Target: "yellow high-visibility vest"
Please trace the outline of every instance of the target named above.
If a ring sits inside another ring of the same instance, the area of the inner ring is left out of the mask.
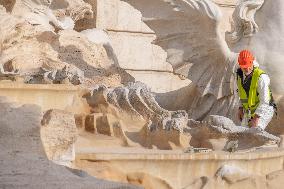
[[[238,74],[237,77],[238,92],[239,94],[240,100],[244,109],[246,113],[250,112],[251,117],[253,117],[256,110],[259,104],[259,98],[257,92],[258,83],[259,77],[260,75],[265,73],[265,72],[257,67],[255,67],[253,71],[249,92],[249,94],[248,98],[245,90],[243,87],[242,83],[242,79]],[[269,92],[270,93],[269,95],[271,100],[271,92]]]

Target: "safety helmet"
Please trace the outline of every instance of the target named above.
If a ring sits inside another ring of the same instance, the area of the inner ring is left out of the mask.
[[[251,66],[253,64],[254,58],[253,54],[248,50],[243,50],[239,53],[238,62],[240,67],[243,68],[247,68]]]

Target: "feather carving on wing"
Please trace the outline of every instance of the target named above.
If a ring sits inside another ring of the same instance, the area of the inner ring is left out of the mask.
[[[230,83],[232,75],[232,68],[235,57],[235,54],[229,50],[224,38],[220,36],[219,25],[222,15],[219,7],[209,0],[123,0],[131,5],[142,13],[143,20],[155,33],[157,37],[154,43],[164,49],[167,53],[167,61],[172,65],[174,73],[181,74],[189,78],[196,86],[201,95],[212,94],[218,99],[232,94]]]

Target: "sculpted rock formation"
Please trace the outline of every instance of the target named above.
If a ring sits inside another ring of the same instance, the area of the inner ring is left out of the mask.
[[[123,115],[127,115],[136,121],[144,123],[143,128],[141,127],[136,130],[138,136],[134,137],[144,146],[150,147],[153,145],[163,149],[167,149],[172,148],[167,145],[169,141],[172,141],[176,146],[187,147],[190,137],[186,136],[188,134],[183,134],[183,128],[187,126],[188,116],[185,111],[169,111],[160,107],[152,94],[145,84],[138,82],[135,83],[128,83],[126,87],[108,88],[104,86],[95,86],[95,88],[87,98],[89,105],[94,108],[98,112],[106,113],[105,109],[114,109],[116,116]],[[124,132],[128,130],[124,127]]]
[[[39,0],[41,1],[33,0],[16,0],[13,7],[11,13],[20,17],[24,19],[33,25],[39,25],[38,28],[45,30],[49,30],[53,31],[55,29],[73,29],[76,21],[77,21],[86,17],[92,17],[93,13],[92,9],[90,5],[81,0],[69,1],[62,1],[64,2],[49,0]]]
[[[42,126],[41,127],[41,135],[42,141],[47,157],[55,162],[59,164],[70,166],[71,162],[75,160],[75,151],[74,146],[77,136],[77,129],[75,123],[73,114],[60,110],[48,110],[44,115],[41,121]]]
[[[27,84],[44,83],[46,88],[54,84],[73,84],[72,93],[80,93],[80,95],[68,96],[68,103],[72,104],[72,108],[64,106],[69,112],[52,109],[46,112],[43,117],[39,107],[31,105],[21,106],[1,101],[0,136],[0,168],[0,187],[37,188],[48,179],[47,187],[82,187],[81,182],[87,188],[112,188],[112,183],[101,183],[93,180],[83,172],[58,166],[47,160],[47,158],[61,164],[70,166],[74,160],[81,161],[82,168],[99,170],[95,176],[116,179],[153,188],[157,186],[163,188],[182,188],[227,187],[256,186],[259,180],[262,186],[275,186],[283,175],[283,158],[281,152],[269,154],[273,149],[267,153],[261,154],[265,143],[274,143],[283,147],[283,132],[281,116],[275,123],[279,126],[267,128],[269,132],[237,126],[233,121],[236,102],[234,94],[234,75],[237,53],[242,47],[254,50],[261,65],[272,75],[272,86],[280,106],[280,113],[284,112],[282,95],[283,91],[281,62],[282,58],[282,17],[283,3],[279,0],[266,0],[240,1],[233,16],[234,24],[232,30],[226,37],[231,50],[220,33],[221,12],[217,5],[208,0],[129,0],[107,2],[111,5],[119,6],[123,9],[132,6],[141,12],[144,21],[149,27],[147,31],[132,31],[133,37],[139,32],[152,36],[146,39],[151,41],[154,34],[158,37],[153,42],[167,52],[167,66],[162,70],[189,81],[185,90],[171,92],[181,93],[185,100],[169,98],[168,103],[182,106],[182,110],[170,107],[171,112],[158,103],[155,96],[145,84],[138,82],[127,82],[136,80],[119,67],[119,62],[111,43],[117,35],[126,31],[103,31],[89,26],[97,26],[94,22],[87,24],[83,22],[94,17],[94,11],[101,8],[102,4],[96,8],[97,1],[67,0],[62,1],[54,0],[18,0],[12,1],[0,0],[0,80],[10,79],[19,83],[17,77],[22,77]],[[77,101],[80,97],[82,111],[74,117],[72,111]],[[168,168],[174,170],[175,178],[163,179]],[[261,176],[245,173],[244,167],[251,170],[261,170]],[[125,172],[117,170],[120,161],[130,163],[125,167]],[[145,170],[159,165],[163,168],[148,174]],[[181,174],[184,170],[193,172],[196,168],[196,177]],[[257,149],[261,150],[243,157],[241,152],[249,152]],[[204,152],[216,151],[205,155],[184,153]],[[138,169],[131,170],[142,158],[144,164],[137,165]],[[113,187],[127,188],[131,186],[119,184]],[[247,161],[253,159],[257,162],[253,166]],[[56,92],[58,85],[53,85],[50,89]],[[197,168],[199,162],[209,164]],[[110,153],[101,153],[99,146],[105,151]],[[168,167],[165,162],[175,163]],[[116,35],[108,36],[112,32],[117,32]],[[272,174],[272,170],[282,170]],[[168,85],[165,81],[159,85]],[[77,159],[74,153],[82,157]],[[126,157],[119,156],[126,152]],[[233,154],[223,151],[238,152]],[[109,161],[114,158],[114,162]]]
[[[103,43],[93,43],[97,40],[90,41],[87,34],[77,32],[73,30],[61,30],[56,33],[43,23],[39,24],[32,23],[29,19],[24,16],[16,16],[5,11],[5,8],[1,7],[1,16],[0,20],[1,28],[1,53],[0,62],[3,66],[4,70],[10,72],[18,70],[19,74],[27,81],[32,83],[41,82],[35,78],[30,77],[39,75],[45,75],[40,71],[43,69],[49,72],[57,73],[56,79],[50,74],[46,74],[43,79],[48,80],[52,83],[60,83],[60,81],[67,77],[70,82],[74,84],[83,84],[89,86],[99,81],[108,84],[111,77],[113,77],[112,83],[118,86],[123,79],[129,76],[115,65],[116,60],[111,48]],[[67,5],[74,5],[78,12],[72,13],[72,9],[68,9],[74,20],[81,18],[84,12],[79,11],[81,6],[75,6],[74,2]],[[92,39],[100,38],[102,31],[98,31],[92,35]],[[58,71],[55,70],[61,70],[61,76],[66,71],[64,78],[58,78]],[[14,7],[15,11],[20,14],[17,10],[17,3],[26,3],[19,0]],[[35,11],[38,7],[48,8],[41,4],[36,6]],[[34,1],[31,5],[35,5]],[[39,16],[45,17],[43,14]],[[45,25],[41,27],[41,24]]]
[[[232,43],[236,43],[241,39],[246,37],[250,37],[257,33],[259,30],[259,28],[255,20],[255,14],[258,9],[260,9],[264,2],[264,0],[254,0],[250,1],[240,1],[236,8],[235,8],[234,12],[232,16],[233,18],[232,27],[232,31],[226,33],[226,40],[229,44]]]
[[[248,149],[253,147],[257,147],[263,145],[267,142],[273,141],[275,144],[280,142],[280,138],[266,132],[257,128],[249,128],[245,127],[237,126],[229,119],[221,116],[211,115],[208,122],[197,122],[192,120],[189,125],[191,127],[188,132],[192,135],[191,145],[198,147],[205,147],[210,148],[216,150],[230,150],[231,146],[230,141],[238,141],[237,147],[236,145],[236,150]],[[227,140],[221,140],[225,138]]]
[[[47,70],[43,68],[40,68],[40,71],[34,75],[30,75],[32,76],[26,78],[26,83],[47,83],[52,84],[52,83],[56,84],[67,83],[71,83],[74,85],[78,85],[83,83],[85,78],[84,77],[84,72],[79,69],[75,67],[67,68],[67,66],[66,66],[61,69],[52,71]]]
[[[51,30],[47,28],[57,24],[50,25],[48,20],[49,26],[37,29],[38,24],[33,24],[28,15],[33,14],[38,14],[42,17],[47,17],[46,9],[51,11],[54,17],[59,19],[58,11],[75,22],[80,19],[88,18],[93,14],[90,5],[76,1],[61,3],[54,1],[50,2],[26,0],[27,1],[16,1],[13,6],[5,1],[3,4],[12,14],[6,13],[2,7],[3,23],[9,22],[8,28],[1,28],[3,33],[1,57],[0,61],[5,71],[12,71],[19,70],[19,73],[27,77],[26,81],[36,84],[36,80],[28,76],[44,75],[43,83],[63,83],[67,80],[74,84],[84,84],[90,86],[95,83],[102,82],[109,85],[112,81],[114,86],[120,85],[124,77],[131,80],[122,70],[119,74],[115,68],[117,60],[110,46],[94,44],[91,35],[96,33],[84,31],[80,33],[70,30]],[[229,49],[219,30],[221,15],[219,8],[213,3],[207,0],[199,1],[192,0],[188,1],[155,1],[153,6],[161,10],[153,13],[148,5],[154,2],[147,2],[143,3],[134,0],[126,1],[142,12],[144,22],[158,35],[155,43],[163,48],[169,54],[167,59],[176,74],[182,74],[189,78],[192,82],[189,87],[189,97],[193,96],[196,98],[188,98],[186,103],[191,105],[185,108],[191,119],[202,120],[212,114],[224,115],[234,120],[236,99],[234,97],[233,77],[236,54]],[[248,1],[240,4],[234,14],[235,28],[231,34],[238,33],[249,33],[240,31],[246,30],[256,33],[257,25],[254,19],[254,14],[262,5],[262,1]],[[64,66],[74,70],[79,69],[84,73],[85,79],[82,79],[82,73],[77,75],[74,82],[72,77],[66,80],[68,74],[64,73]],[[41,74],[42,68],[51,73]],[[23,10],[18,13],[19,6],[24,6]],[[36,13],[31,13],[31,8]],[[236,28],[242,28],[238,32]],[[109,76],[113,77],[110,82]],[[200,26],[201,22],[206,24]],[[12,42],[6,39],[13,39]],[[33,61],[28,61],[32,57]],[[13,53],[15,51],[20,53]]]
[[[187,103],[192,104],[187,110],[192,118],[201,120],[210,114],[233,115],[235,102],[232,96],[232,87],[231,85],[235,54],[230,52],[218,29],[221,16],[219,8],[214,4],[209,1],[190,1],[190,3],[177,2],[171,5],[163,1],[157,1],[156,5],[161,11],[151,15],[151,13],[147,12],[148,6],[141,5],[134,1],[128,1],[140,10],[145,17],[144,21],[156,32],[157,38],[155,43],[165,49],[168,54],[168,62],[172,64],[175,73],[184,75],[194,82],[191,84],[192,92],[197,97],[193,99],[189,99]],[[107,80],[105,76],[109,76],[108,70],[115,66],[116,59],[110,48],[103,45],[95,45],[89,40],[91,36],[82,31],[83,35],[87,35],[87,39],[79,33],[71,30],[55,30],[58,34],[50,32],[50,27],[43,23],[34,25],[30,19],[30,6],[36,10],[42,8],[44,13],[39,13],[39,17],[46,17],[46,10],[58,11],[59,9],[51,9],[59,6],[57,0],[51,3],[45,2],[38,3],[31,1],[16,2],[11,11],[12,15],[19,14],[22,19],[24,26],[18,28],[16,32],[18,36],[16,42],[3,44],[5,48],[2,51],[0,63],[10,71],[18,69],[22,73],[26,75],[37,75],[40,67],[48,70],[53,73],[64,68],[64,66],[72,67],[76,67],[83,71],[85,76],[85,80],[79,83],[90,85],[97,82],[101,78],[100,80]],[[74,3],[62,3],[60,11],[68,11],[64,15],[70,15]],[[20,13],[16,13],[20,5],[26,6]],[[53,79],[51,83],[58,83],[57,79]],[[208,23],[203,25],[196,24],[200,22]],[[71,16],[75,23],[77,17]],[[126,77],[120,75],[128,75],[119,73],[117,74],[121,77]],[[212,37],[204,38],[203,35],[208,35]],[[22,49],[28,45],[30,49]],[[87,7],[84,3],[81,7]],[[18,18],[8,15],[17,20]],[[12,53],[17,50],[18,54]],[[32,56],[33,62],[29,61]],[[87,11],[84,15],[88,17]],[[188,28],[182,26],[187,24]],[[229,104],[229,106],[224,106],[224,104]],[[92,57],[98,57],[96,60]]]
[[[168,149],[167,143],[171,141],[183,148],[187,147],[189,143],[194,147],[204,147],[216,150],[227,150],[227,146],[229,141],[239,140],[239,145],[238,149],[242,149],[260,146],[269,141],[280,142],[280,138],[259,129],[252,129],[235,125],[232,120],[221,116],[210,116],[209,121],[196,121],[188,118],[188,114],[184,111],[169,111],[164,109],[159,106],[151,92],[143,83],[138,82],[134,83],[129,83],[126,87],[110,88],[103,86],[96,86],[87,98],[89,105],[96,110],[97,113],[108,113],[113,112],[117,118],[123,120],[120,115],[126,114],[131,116],[137,120],[142,117],[146,123],[143,128],[140,128],[140,135],[143,134],[144,142],[139,142],[148,147],[155,144],[157,146],[163,149]],[[219,146],[215,146],[213,140],[216,140]],[[128,130],[124,127],[124,132]],[[148,144],[143,143],[148,140]],[[176,141],[172,139],[176,137]]]
[[[30,188],[34,189],[39,188],[103,188],[107,189],[112,188],[121,189],[130,188],[139,188],[130,185],[122,184],[100,180],[90,176],[85,172],[57,165],[47,159],[42,143],[40,134],[42,113],[40,107],[35,105],[26,105],[20,106],[14,103],[10,103],[1,97],[1,107],[0,109],[1,115],[6,115],[0,118],[0,168],[0,188]]]
[[[282,18],[281,14],[275,14],[283,9],[282,2],[278,1],[266,0],[240,1],[235,10],[233,17],[234,22],[232,32],[228,32],[226,38],[233,51],[228,48],[227,44],[220,34],[219,29],[221,14],[219,9],[213,2],[206,0],[198,1],[194,0],[182,1],[168,1],[158,0],[154,2],[143,2],[132,0],[124,0],[142,12],[143,20],[156,34],[158,38],[153,42],[164,49],[167,53],[167,62],[171,63],[175,72],[183,74],[192,81],[191,88],[197,87],[199,94],[194,89],[188,92],[189,97],[193,94],[199,97],[186,102],[191,105],[187,109],[190,114],[189,116],[194,119],[202,120],[211,114],[224,115],[236,121],[235,115],[236,99],[233,95],[234,93],[234,78],[235,62],[236,53],[243,49],[250,49],[255,52],[256,57],[262,68],[267,71],[271,79],[271,86],[275,96],[282,96],[283,91],[282,76],[280,67],[282,58],[281,52],[283,48],[279,39],[282,39],[282,24],[278,24]],[[161,11],[155,12],[151,11],[153,7]],[[207,23],[203,25],[196,23]],[[152,6],[147,6],[147,4],[152,4]]]
[[[147,122],[150,130],[154,130],[157,128],[161,128],[166,130],[170,130],[174,129],[182,132],[183,128],[187,123],[187,113],[184,111],[169,111],[162,108],[158,105],[150,91],[147,86],[139,82],[126,84],[126,87],[120,87],[112,89],[109,89],[104,86],[98,86],[93,90],[88,102],[92,106],[99,106],[100,104],[107,103],[111,104],[120,110],[121,110],[128,114],[139,117],[140,116],[144,118]]]
[[[205,0],[199,1],[194,0],[182,1],[164,1],[162,0],[141,2],[137,0],[124,0],[142,12],[143,17],[143,21],[156,33],[157,37],[154,43],[164,49],[167,53],[167,60],[172,66],[175,73],[181,74],[187,77],[192,81],[191,85],[197,89],[198,93],[194,94],[199,98],[186,102],[193,105],[187,110],[190,112],[195,111],[190,117],[201,120],[211,114],[218,114],[228,116],[233,115],[235,104],[233,96],[233,87],[232,85],[236,54],[229,49],[223,37],[221,36],[219,26],[222,15],[219,7],[210,1]],[[152,11],[153,7],[161,11]],[[150,4],[153,6],[146,6]]]

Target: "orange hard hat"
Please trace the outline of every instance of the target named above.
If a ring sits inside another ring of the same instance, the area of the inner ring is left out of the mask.
[[[247,68],[251,66],[253,64],[254,58],[253,54],[248,50],[243,50],[239,53],[238,62],[240,67],[243,68]]]

